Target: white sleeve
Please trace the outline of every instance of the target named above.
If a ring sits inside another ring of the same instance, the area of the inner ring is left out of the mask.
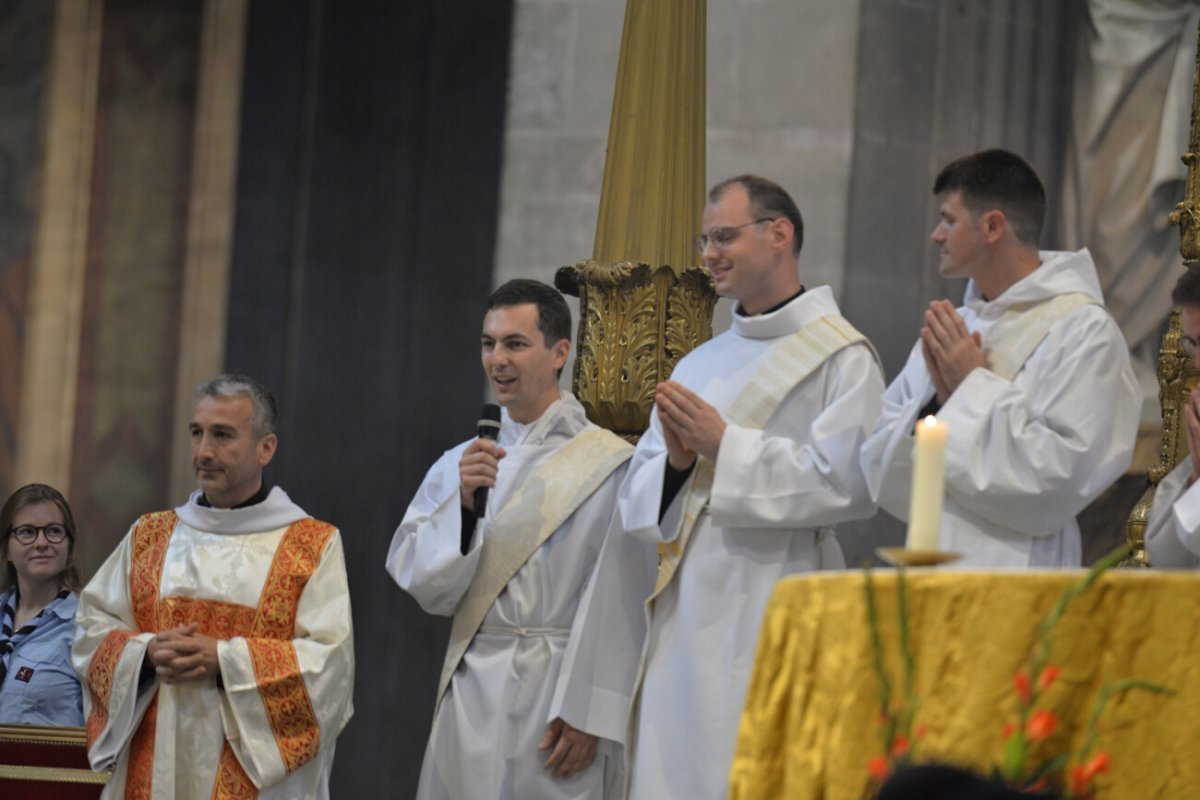
[[[651,408],[650,426],[640,439],[620,487],[617,504],[620,522],[625,531],[641,540],[655,543],[674,540],[678,536],[683,504],[694,476],[695,469],[673,499],[660,524],[659,515],[662,499],[667,458],[667,453],[656,408]]]
[[[217,643],[223,688],[221,711],[222,724],[227,740],[251,780],[259,787],[271,786],[324,753],[330,753],[338,736],[353,714],[354,654],[350,600],[340,534],[333,532],[296,605],[294,639],[235,638]]]
[[[725,528],[814,528],[871,516],[875,509],[862,472],[859,453],[866,435],[878,417],[883,389],[882,375],[870,349],[864,346],[850,346],[833,355],[824,367],[796,386],[775,412],[772,419],[800,416],[806,406],[821,404],[809,428],[796,434],[776,435],[731,424],[727,426],[718,453],[709,507],[714,523]]]
[[[881,413],[861,449],[862,465],[871,496],[881,507],[902,521],[908,520],[912,476],[913,428],[921,409],[933,399],[935,391],[918,344],[914,347],[902,371],[887,388],[883,395]]]
[[[458,466],[465,444],[444,454],[429,471],[392,539],[386,561],[386,569],[398,585],[416,599],[423,609],[430,613],[449,616],[455,613],[475,574],[489,522],[487,518],[477,521],[470,548],[465,556],[461,551],[462,517]]]
[[[1146,556],[1151,566],[1193,568],[1200,566],[1200,481],[1188,486],[1187,481],[1191,473],[1191,459],[1186,457],[1157,485],[1147,524],[1145,536]]]
[[[88,755],[92,768],[99,770],[111,768],[126,748],[159,686],[158,678],[151,669],[142,681],[142,667],[147,647],[155,633],[138,631],[130,595],[132,528],[80,594],[75,640],[72,649],[72,664],[81,681],[87,733]]]
[[[1028,390],[983,368],[972,371],[937,414],[948,426],[946,457],[946,492],[963,507],[988,520],[1037,536],[1053,535],[1064,528],[1095,497],[1121,475],[1131,462],[1140,411],[1141,394],[1130,365],[1127,346],[1114,322],[1105,310],[1090,305],[1053,326],[1038,351],[1037,374],[1021,382]]]
[[[619,743],[625,742],[628,719],[645,632],[644,602],[653,588],[656,569],[656,550],[653,544],[626,535],[614,506],[616,488],[624,471],[623,467],[587,504],[595,507],[592,513],[595,524],[606,527],[603,543],[590,579],[581,597],[553,696],[547,722],[560,717],[577,729]]]

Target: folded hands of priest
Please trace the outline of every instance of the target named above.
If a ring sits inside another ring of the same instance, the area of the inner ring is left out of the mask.
[[[943,404],[974,369],[985,366],[980,333],[968,331],[964,321],[952,304],[945,300],[934,300],[925,313],[925,323],[921,331],[921,345],[926,364],[935,386],[938,403]]]
[[[657,384],[655,401],[659,420],[663,427],[664,440],[667,446],[669,462],[675,469],[680,470],[690,468],[697,454],[716,460],[726,424],[720,413],[711,405],[694,392],[677,382],[668,380]]]

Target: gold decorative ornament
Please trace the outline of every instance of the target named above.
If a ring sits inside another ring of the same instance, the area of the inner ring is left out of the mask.
[[[1162,424],[1158,463],[1149,470],[1147,477],[1149,486],[1129,517],[1125,535],[1134,553],[1121,566],[1149,567],[1145,552],[1145,530],[1158,483],[1189,453],[1186,437],[1182,436],[1182,410],[1187,393],[1200,379],[1200,370],[1196,369],[1194,355],[1184,352],[1179,308],[1175,308],[1169,314],[1168,327],[1161,344],[1157,372]],[[1198,48],[1193,87],[1194,92],[1188,150],[1181,158],[1187,169],[1185,197],[1168,216],[1169,223],[1180,228],[1180,251],[1186,266],[1200,263],[1200,138],[1200,48]]]
[[[667,265],[652,271],[648,264],[629,261],[606,263],[584,260],[574,266],[561,268],[556,275],[555,284],[562,292],[580,297],[580,326],[573,380],[576,395],[591,420],[634,443],[648,425],[656,384],[668,377],[680,358],[711,336],[711,318],[716,299],[707,268],[691,267],[678,275]]]
[[[698,265],[693,243],[704,203],[706,0],[661,0],[651,3],[629,0],[626,7],[601,196],[592,259],[559,269],[555,281],[560,291],[580,297],[580,320],[573,389],[591,420],[634,442],[647,427],[656,383],[667,378],[680,357],[711,336],[711,317],[716,298],[708,271]]]

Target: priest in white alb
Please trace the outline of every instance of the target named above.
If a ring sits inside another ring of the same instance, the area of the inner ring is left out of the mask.
[[[430,613],[453,616],[451,637],[437,694],[435,716],[416,794],[422,800],[531,800],[616,798],[621,788],[621,754],[642,632],[641,604],[653,581],[653,552],[614,529],[616,495],[633,447],[587,420],[581,404],[557,384],[570,347],[570,312],[559,292],[537,281],[515,280],[497,289],[489,300],[481,337],[483,366],[502,410],[497,442],[480,437],[449,450],[431,467],[394,536],[387,557],[387,572]],[[476,490],[487,487],[486,503],[477,508]]]
[[[863,448],[864,468],[879,506],[901,519],[908,519],[912,475],[913,429],[917,420],[932,412],[946,424],[945,493],[939,548],[963,556],[955,565],[971,567],[1080,567],[1083,549],[1076,515],[1128,468],[1133,454],[1141,401],[1124,338],[1104,304],[1094,264],[1086,249],[1076,252],[1039,252],[1038,243],[1045,213],[1045,191],[1034,169],[1018,156],[1000,149],[965,156],[944,168],[934,183],[941,217],[930,237],[940,250],[940,275],[969,279],[962,308],[943,299],[930,303],[921,333],[902,372],[887,389],[880,418]]]
[[[268,489],[261,473],[277,449],[275,403],[263,386],[245,376],[221,375],[198,387],[190,431],[199,488],[182,507],[142,516],[80,595],[73,663],[83,683],[88,752],[92,768],[114,770],[102,797],[165,800],[251,799],[286,800],[326,798],[336,739],[352,715],[354,661],[350,605],[341,540],[335,527],[311,518],[278,487]]]
[[[709,194],[698,243],[719,295],[736,300],[731,329],[686,355],[658,389],[650,428],[639,442],[618,502],[622,521],[632,535],[659,547],[659,569],[653,598],[647,604],[648,627],[632,734],[630,796],[631,800],[714,800],[727,796],[728,777],[763,613],[776,580],[790,574],[845,566],[832,526],[871,515],[875,510],[859,466],[858,451],[878,412],[883,380],[873,348],[840,314],[829,287],[802,288],[797,261],[802,241],[802,220],[793,199],[775,182],[746,174],[716,185]]]

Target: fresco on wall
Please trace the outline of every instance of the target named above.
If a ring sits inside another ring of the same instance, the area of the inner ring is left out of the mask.
[[[5,2],[0,15],[0,109],[0,239],[0,502],[13,490],[16,455],[16,435],[25,322],[36,219],[37,187],[40,172],[43,110],[54,6],[39,0]]]
[[[104,7],[84,299],[71,491],[81,528],[90,532],[81,542],[81,555],[86,574],[112,549],[138,514],[178,504],[168,493],[180,313],[201,23],[201,2],[152,3],[110,0]]]

